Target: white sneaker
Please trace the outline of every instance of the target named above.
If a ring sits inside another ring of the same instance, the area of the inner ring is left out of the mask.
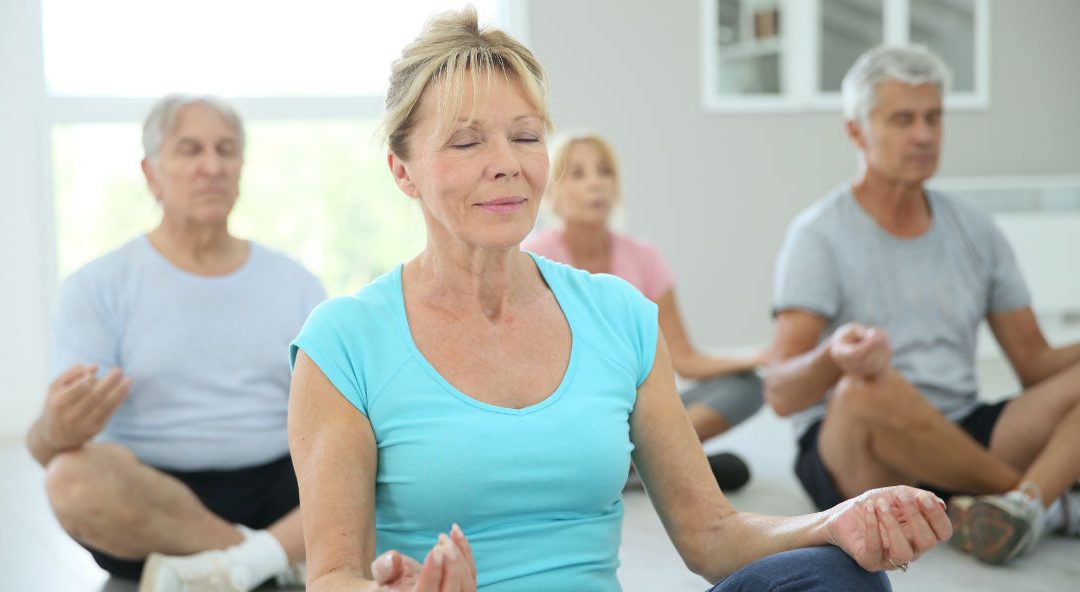
[[[306,562],[299,562],[290,565],[286,570],[277,574],[274,578],[275,585],[280,588],[293,587],[306,588]]]
[[[139,592],[248,592],[252,587],[249,574],[245,568],[232,562],[224,551],[212,550],[185,556],[171,556],[154,553],[147,558],[139,586]]]

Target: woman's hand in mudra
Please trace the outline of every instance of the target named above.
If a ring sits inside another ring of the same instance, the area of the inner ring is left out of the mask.
[[[870,490],[833,508],[828,523],[829,541],[843,549],[861,566],[868,571],[878,571],[884,569],[907,569],[907,564],[915,560],[928,550],[951,536],[952,526],[944,510],[944,503],[932,493],[907,486],[895,486]]]
[[[440,533],[438,541],[429,552],[422,564],[412,558],[391,550],[380,555],[372,564],[371,569],[374,580],[380,584],[380,589],[389,592],[473,592],[477,590],[476,570],[471,548],[462,530],[455,523],[449,536]]]

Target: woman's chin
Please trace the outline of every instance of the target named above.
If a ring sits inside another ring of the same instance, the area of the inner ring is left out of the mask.
[[[520,250],[520,246],[531,230],[531,228],[522,232],[508,232],[497,235],[485,237],[481,242],[481,246],[486,249],[495,250]]]
[[[564,222],[580,226],[603,228],[607,226],[610,212],[606,211],[602,213],[592,213],[572,218],[564,218]]]

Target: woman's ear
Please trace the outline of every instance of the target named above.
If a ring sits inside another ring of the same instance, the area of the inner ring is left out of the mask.
[[[414,181],[411,176],[406,162],[391,151],[387,155],[387,162],[396,184],[402,192],[411,197],[418,198],[420,194]]]

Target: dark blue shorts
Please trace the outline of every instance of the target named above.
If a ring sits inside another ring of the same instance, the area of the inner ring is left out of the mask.
[[[826,510],[847,499],[838,490],[830,473],[821,459],[818,446],[821,420],[810,426],[798,442],[799,448],[796,460],[795,471],[803,487],[819,510]],[[981,404],[956,424],[985,448],[989,447],[990,437],[1003,409],[1010,400],[1006,400],[993,404]],[[945,500],[960,492],[948,491],[921,483],[919,487],[929,490]]]
[[[177,479],[187,485],[210,511],[229,522],[242,524],[256,530],[265,529],[299,506],[298,486],[290,455],[263,465],[232,470],[186,471],[159,470]],[[137,581],[141,576],[144,560],[135,561],[117,558],[93,548],[82,545],[88,549],[99,566],[115,577]]]

